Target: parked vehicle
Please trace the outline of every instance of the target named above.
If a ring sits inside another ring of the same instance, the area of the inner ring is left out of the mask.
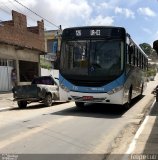
[[[31,85],[29,85],[17,86],[13,88],[13,93],[14,101],[17,101],[19,108],[26,108],[28,103],[35,102],[41,101],[46,106],[51,106],[53,101],[58,101],[59,99],[59,89],[58,80],[54,78],[51,76],[42,76],[37,78],[36,78],[32,81]]]

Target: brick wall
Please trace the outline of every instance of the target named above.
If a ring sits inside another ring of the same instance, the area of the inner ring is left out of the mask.
[[[37,22],[37,26],[29,27],[27,27],[27,23],[26,16],[22,14],[15,11],[12,11],[12,20],[10,21],[5,21],[1,23],[3,25],[0,25],[0,42],[4,42],[10,44],[16,45],[22,47],[30,48],[31,49],[35,49],[43,52],[44,50],[45,52],[44,39],[44,23],[43,21],[39,21]]]

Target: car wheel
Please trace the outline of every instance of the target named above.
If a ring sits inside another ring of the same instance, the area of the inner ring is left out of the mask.
[[[18,101],[17,103],[19,108],[26,108],[27,106],[27,101]]]
[[[51,94],[48,94],[45,96],[44,103],[46,107],[50,107],[52,104],[52,98]]]

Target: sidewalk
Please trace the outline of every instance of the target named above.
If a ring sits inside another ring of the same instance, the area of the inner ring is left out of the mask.
[[[147,115],[144,121],[139,130],[140,132],[138,136],[137,138],[136,136],[136,146],[132,154],[140,154],[144,155],[149,154],[157,154],[157,160],[158,158],[158,102],[155,102],[151,111],[148,116]]]
[[[13,93],[11,92],[0,92],[0,111],[10,108],[16,107],[17,106],[16,102],[13,102]]]
[[[131,153],[129,154],[134,155],[136,154],[138,156],[132,157],[132,156],[129,158],[136,160],[141,158],[143,157],[139,157],[144,155],[144,159],[158,159],[158,101],[157,103],[155,99],[155,102],[154,102],[150,112],[145,118],[143,122],[137,132],[133,140],[133,146],[134,146]],[[155,81],[150,81],[148,84],[148,88],[145,92],[145,95],[151,95],[151,91],[155,88],[152,88],[157,85],[158,85],[158,73],[156,77],[155,76]],[[132,147],[132,142],[131,145]]]

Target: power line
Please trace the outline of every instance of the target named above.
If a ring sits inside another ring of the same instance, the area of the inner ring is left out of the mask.
[[[33,17],[29,14],[28,15],[28,10],[25,11],[24,9],[23,11],[16,6],[13,2],[10,1],[12,0],[7,0],[15,7],[22,13],[26,15],[27,15],[27,17],[31,20],[29,21],[35,22],[33,21],[37,22],[37,18]],[[45,24],[45,26],[50,27],[49,25]],[[29,25],[31,26],[30,23]],[[16,2],[15,1],[15,3],[16,3]]]
[[[51,24],[59,29],[60,29],[60,27],[46,19],[38,14],[27,7],[18,1],[17,0],[13,0],[22,6],[27,9],[31,12],[33,13],[47,22]]]
[[[21,9],[19,9],[16,5],[12,4],[14,3],[10,1],[12,0],[8,0],[8,2],[12,5],[18,10],[21,12],[22,12]]]
[[[1,2],[3,6],[4,6],[9,10],[11,9],[5,4],[6,3]],[[9,14],[10,14],[10,13],[9,12]]]
[[[17,8],[15,9],[21,12],[19,13],[22,13],[27,14],[18,7],[16,6],[18,5],[13,4],[15,3],[10,1],[12,0],[8,0],[8,2],[11,3],[9,4],[13,6],[6,5],[6,4],[2,2],[2,5],[0,5],[0,10],[5,13],[9,16],[11,15],[11,10],[12,12],[13,8]],[[30,20],[31,21],[34,23],[34,22],[38,22],[36,21],[38,20],[28,15],[27,16]],[[29,21],[27,22],[29,27],[31,27],[32,26],[30,22],[29,24]],[[51,28],[50,25],[45,24],[45,26],[48,26],[46,27]],[[3,18],[0,17],[2,20]],[[5,6],[6,8],[7,9],[4,8]],[[3,21],[5,21],[4,19]]]
[[[18,11],[20,11],[20,13],[22,13],[24,14],[27,15],[28,18],[29,18],[33,23],[34,21],[37,22],[37,19],[34,18],[26,14],[24,10],[22,11],[19,7],[17,7],[17,5],[14,4],[14,2],[11,1],[11,0],[8,0],[8,1],[13,7],[16,8]],[[28,25],[30,27],[33,26],[28,22]],[[49,25],[45,24],[45,26],[50,27]],[[9,8],[9,10],[13,10]],[[16,3],[16,2],[15,3]]]
[[[7,6],[3,3],[2,2],[3,6],[4,6],[8,8],[10,10],[8,11],[6,10],[0,6],[0,10],[1,10],[6,13],[10,16],[10,13],[12,12],[8,12],[12,10],[13,9],[9,8],[9,5]],[[14,5],[13,4],[10,0],[8,0],[10,4],[11,3],[16,9],[22,11],[19,9]],[[29,26],[31,26],[30,23]]]
[[[4,9],[0,6],[0,9],[4,12],[10,15],[10,11],[9,13],[8,11]]]
[[[8,0],[9,3],[15,8],[22,13],[24,12],[16,6],[11,0]],[[28,26],[31,27],[31,24],[28,23]],[[31,19],[34,21],[35,21],[33,18],[29,17]]]
[[[13,4],[15,3],[10,1],[12,0],[8,0],[8,1],[10,4],[11,6],[12,4],[12,8],[10,5],[10,8],[8,4],[7,6],[6,4],[2,2],[2,5],[0,5],[0,10],[1,10],[10,16],[11,11],[13,8],[17,8],[15,9],[21,12],[21,13],[26,14],[25,12],[20,9],[18,9],[20,8],[16,6],[18,5]],[[31,16],[27,15],[27,17],[33,22],[38,20],[36,19]],[[48,26],[48,23],[45,23],[45,27],[46,26],[49,28],[51,28],[49,24]],[[31,23],[28,22],[28,26],[32,26]],[[9,10],[7,10],[1,7],[4,6]]]
[[[0,23],[2,23],[4,21],[0,19]],[[0,18],[1,18],[1,17],[0,16]]]
[[[3,22],[5,21],[3,20],[2,20],[1,16],[0,18],[0,26],[4,26]]]

